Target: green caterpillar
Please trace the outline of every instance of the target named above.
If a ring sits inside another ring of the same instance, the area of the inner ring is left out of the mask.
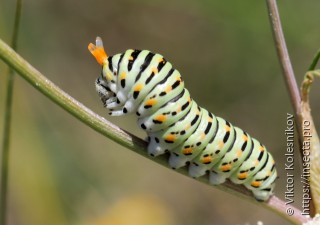
[[[110,110],[109,114],[113,116],[120,116],[136,112],[139,126],[148,133],[148,152],[150,156],[157,156],[169,152],[170,154],[169,163],[172,168],[177,168],[188,165],[190,176],[195,178],[205,175],[208,170],[210,183],[214,185],[221,184],[228,178],[234,183],[243,185],[251,191],[257,200],[266,201],[272,195],[277,175],[275,164],[272,156],[261,143],[242,130],[223,119],[214,115],[198,105],[190,96],[188,90],[184,87],[184,83],[179,72],[173,68],[171,63],[165,60],[162,55],[153,53],[147,50],[128,50],[123,53],[112,56],[107,56],[103,48],[102,40],[97,36],[96,45],[90,43],[88,48],[102,67],[101,75],[96,79],[96,89],[105,107]]]

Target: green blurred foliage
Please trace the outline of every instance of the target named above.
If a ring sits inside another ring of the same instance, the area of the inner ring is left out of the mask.
[[[231,121],[262,141],[273,154],[277,162],[280,177],[277,183],[276,194],[284,199],[285,179],[284,163],[286,115],[292,111],[274,47],[265,3],[261,1],[211,1],[125,0],[111,1],[32,0],[24,2],[18,50],[23,57],[64,90],[99,114],[104,115],[117,125],[143,137],[143,132],[138,129],[133,115],[123,118],[110,118],[100,103],[93,84],[101,69],[87,50],[88,43],[94,41],[97,35],[101,36],[108,54],[116,54],[129,48],[146,49],[163,54],[181,73],[194,99],[214,113]],[[15,89],[10,169],[10,207],[9,224],[23,225],[40,224],[86,224],[121,224],[146,224],[151,220],[164,224],[204,225],[215,224],[225,225],[250,223],[255,224],[259,219],[267,224],[288,224],[270,212],[230,195],[177,174],[131,152],[103,137],[73,118],[17,76]],[[304,1],[293,0],[278,2],[285,34],[298,82],[300,83],[320,43],[318,12],[320,2],[315,0]],[[5,0],[0,2],[0,37],[9,43],[13,26],[15,1]],[[6,66],[0,62],[0,122],[2,126],[5,92]],[[319,82],[313,86],[311,99],[316,122],[319,128]],[[133,208],[146,214],[144,222],[127,213]],[[296,206],[301,207],[301,189],[297,178],[295,193],[296,197]],[[298,179],[300,165],[297,157],[295,166]],[[113,220],[118,217],[133,218],[128,220]]]

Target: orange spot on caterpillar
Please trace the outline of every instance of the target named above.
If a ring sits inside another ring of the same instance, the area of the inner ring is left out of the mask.
[[[145,106],[152,106],[158,102],[154,99],[150,99],[145,102]]]
[[[126,77],[126,73],[124,72],[122,72],[120,76],[120,80],[127,78]]]
[[[211,156],[207,156],[202,159],[202,163],[207,164],[211,163],[212,161],[212,157]]]
[[[230,131],[230,128],[227,124],[225,127],[226,132]]]
[[[165,141],[170,142],[174,142],[176,139],[176,135],[170,134],[165,137]]]
[[[142,90],[143,86],[142,84],[137,84],[134,89],[134,91],[137,91],[138,92]]]
[[[158,72],[158,70],[155,66],[153,69],[152,67],[152,72],[155,74],[159,73]]]
[[[261,183],[260,181],[253,181],[252,183],[251,181],[251,186],[256,187],[256,188],[260,187]]]
[[[164,122],[166,120],[167,116],[163,115],[159,115],[154,118],[154,119],[160,122]]]
[[[238,174],[238,178],[241,179],[246,179],[248,175],[248,173],[247,172],[243,172],[243,173]]]
[[[134,59],[131,55],[129,58],[130,62],[131,61]]]
[[[243,135],[243,140],[246,141],[248,140],[248,137],[245,135]]]
[[[219,149],[222,149],[224,145],[223,141],[219,141],[221,142],[218,144]]]
[[[242,151],[240,150],[239,149],[236,153],[236,155],[238,158],[242,155]]]
[[[171,86],[167,86],[165,90],[166,93],[170,92],[172,89],[172,87]]]
[[[200,139],[203,140],[206,136],[207,135],[203,132],[201,135]]]
[[[193,150],[190,146],[189,148],[186,148],[182,150],[182,153],[185,155],[191,154]]]
[[[262,146],[260,146],[259,150],[262,151],[264,151],[266,149]]]
[[[259,160],[255,160],[254,163],[255,166],[259,165],[260,160],[259,162]]]
[[[231,164],[227,164],[222,166],[221,165],[220,170],[224,172],[225,171],[227,171],[231,170],[232,167]]]

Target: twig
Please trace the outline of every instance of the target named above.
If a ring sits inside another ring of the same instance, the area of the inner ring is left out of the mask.
[[[11,129],[12,104],[13,98],[14,76],[14,70],[11,68],[9,68],[7,84],[7,92],[5,104],[4,121],[3,135],[2,152],[1,175],[1,182],[0,205],[0,225],[5,225],[6,221],[7,210],[8,186],[9,162],[10,139]],[[22,0],[17,0],[16,7],[14,26],[13,34],[12,39],[12,47],[15,51],[17,48],[17,43],[19,27],[21,14],[22,4]]]
[[[292,67],[287,48],[282,28],[279,14],[276,0],[266,0],[268,8],[269,16],[273,32],[275,44],[280,62],[282,68],[283,74],[289,94],[293,108],[295,117],[296,129],[297,130],[299,139],[298,139],[300,147],[299,149],[302,162],[304,154],[303,143],[305,139],[303,133],[303,121],[308,120],[312,124],[314,124],[310,112],[305,112],[306,107],[303,106],[299,90]],[[312,199],[311,198],[310,203],[311,215],[315,214],[311,211],[314,207]],[[316,58],[309,68],[315,67]],[[302,163],[306,169],[306,164]],[[315,133],[312,135],[317,136],[317,134]],[[311,116],[307,116],[308,113]]]
[[[283,72],[284,77],[289,93],[294,110],[295,118],[298,118],[300,111],[300,99],[299,89],[297,84],[292,66],[288,52],[282,28],[276,0],[267,0],[270,21],[272,27],[275,44],[280,62]]]
[[[93,112],[61,90],[10,48],[0,38],[0,57],[9,65],[13,68],[25,79],[38,90],[47,96],[60,106],[90,127],[109,138],[129,149],[168,168],[167,156],[162,156],[154,158],[150,158],[147,153],[146,146],[147,146],[146,142],[112,124],[103,118]],[[288,216],[285,210],[285,202],[274,196],[267,202],[263,203],[259,203],[253,198],[251,193],[247,189],[240,185],[236,185],[230,182],[227,182],[221,185],[215,187],[219,189],[236,195],[253,203],[257,204],[277,213],[287,220],[294,224],[300,224],[309,220],[305,217],[301,216],[301,211],[295,208],[295,214],[291,216]],[[188,173],[187,168],[182,168],[176,171],[187,176]],[[208,184],[208,178],[205,176],[197,180]]]

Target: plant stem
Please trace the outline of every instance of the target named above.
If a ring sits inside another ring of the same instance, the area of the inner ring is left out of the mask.
[[[301,96],[299,90],[292,67],[287,48],[282,28],[279,14],[276,0],[266,0],[268,6],[269,16],[273,32],[274,40],[278,55],[279,60],[282,68],[283,74],[289,94],[293,108],[295,117],[296,129],[298,133],[298,139],[300,147],[299,150],[300,150],[301,162],[304,158],[304,149],[303,144],[305,140],[303,133],[303,121],[308,121],[312,124],[314,124],[310,111],[309,105],[302,102]],[[313,70],[315,67],[320,57],[320,50],[309,67],[309,70]],[[313,200],[311,198],[309,208],[311,212],[311,215],[315,215],[313,210],[315,207]],[[319,140],[317,133],[315,129],[313,129],[313,133],[311,134],[315,139]],[[308,165],[306,163],[302,162],[302,165]],[[312,179],[319,179],[317,176]],[[303,168],[308,170],[307,166]],[[320,175],[315,174],[316,176]]]
[[[168,156],[161,156],[153,158],[149,157],[146,150],[147,144],[146,142],[112,124],[102,117],[93,112],[64,92],[40,73],[21,57],[16,53],[0,39],[0,56],[6,63],[12,67],[25,79],[32,85],[64,109],[89,126],[103,135],[131,150],[168,168]],[[284,207],[286,203],[274,196],[267,202],[263,203],[258,203],[252,196],[251,192],[241,185],[237,185],[230,182],[227,182],[222,185],[214,186],[219,189],[231,193],[258,205],[276,212],[284,218],[294,224],[300,224],[308,220],[306,217],[301,216],[301,211],[295,208],[295,214],[291,216],[287,215]],[[185,167],[175,171],[187,175],[189,170]],[[196,180],[209,184],[208,177],[204,176]]]
[[[267,0],[267,3],[270,21],[272,27],[275,44],[278,55],[282,69],[284,77],[291,100],[293,107],[295,115],[296,122],[298,125],[298,116],[301,110],[300,105],[301,98],[300,97],[299,89],[297,84],[292,66],[288,52],[283,32],[282,28],[279,14],[276,0]]]
[[[12,104],[13,100],[14,80],[14,71],[10,66],[8,74],[7,87],[7,91],[5,103],[4,121],[3,136],[2,150],[1,177],[1,182],[0,205],[0,225],[5,225],[6,223],[7,208],[8,188],[9,163],[10,140],[11,128]],[[22,0],[17,0],[16,7],[14,26],[12,40],[12,47],[15,51],[17,48],[17,44],[19,27],[21,14],[22,4]]]

